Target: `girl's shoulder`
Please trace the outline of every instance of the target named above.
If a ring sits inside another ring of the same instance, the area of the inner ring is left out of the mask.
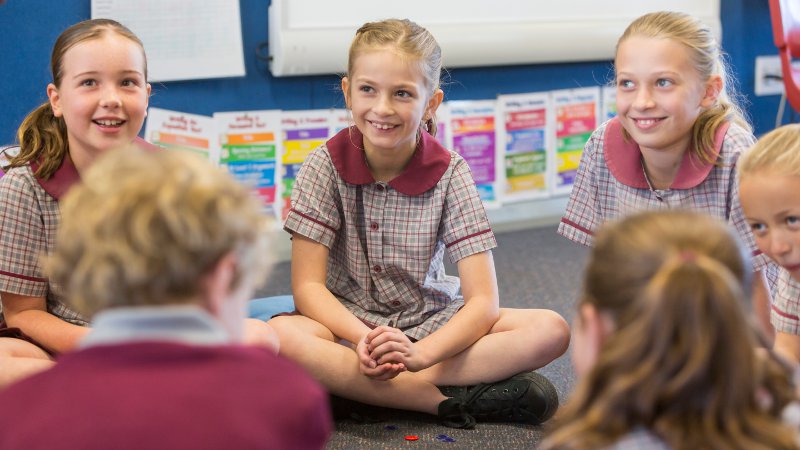
[[[728,127],[722,139],[723,139],[721,151],[722,155],[736,155],[749,148],[756,142],[756,138],[751,131],[734,122],[730,122]]]

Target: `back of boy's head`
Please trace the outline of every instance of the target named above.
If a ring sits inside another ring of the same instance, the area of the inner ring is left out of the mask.
[[[625,30],[617,43],[617,51],[623,41],[633,36],[660,39],[671,39],[688,49],[692,64],[702,82],[713,76],[719,76],[723,84],[717,98],[716,105],[700,114],[692,130],[692,141],[698,159],[714,164],[716,156],[712,151],[716,129],[724,122],[733,121],[750,132],[751,128],[744,112],[738,104],[739,96],[736,92],[733,79],[719,44],[712,29],[697,18],[685,13],[670,11],[660,11],[646,14],[634,20]]]
[[[55,117],[49,101],[39,106],[26,117],[18,129],[17,138],[20,145],[20,152],[8,162],[11,167],[18,167],[41,158],[40,165],[35,176],[47,180],[57,170],[68,150],[67,132],[66,123],[62,117]],[[109,19],[91,19],[72,25],[60,34],[52,49],[50,66],[53,85],[60,87],[63,76],[63,59],[68,50],[83,42],[101,38],[110,33],[115,33],[134,42],[141,48],[144,56],[144,47],[140,39],[128,28],[116,21]],[[145,57],[144,75],[146,80],[147,69]]]
[[[764,171],[779,175],[794,176],[800,176],[800,124],[788,124],[771,131],[757,141],[753,147],[742,154],[737,164],[737,169],[740,180],[747,178],[751,174]]]
[[[639,427],[649,429],[663,439],[673,448],[704,448],[710,442],[720,442],[719,448],[759,448],[748,445],[760,441],[762,432],[751,429],[756,422],[776,433],[775,442],[785,442],[783,431],[757,403],[756,394],[761,386],[770,383],[755,356],[758,339],[745,312],[751,268],[741,245],[726,225],[711,217],[684,211],[640,213],[606,226],[598,233],[586,272],[582,303],[589,303],[614,325],[592,366],[561,417],[568,423],[553,436],[558,448],[601,448]],[[788,384],[785,373],[778,371],[780,383]],[[774,401],[776,410],[784,404]]]
[[[267,220],[253,194],[228,175],[195,155],[170,151],[147,152],[131,147],[110,152],[95,163],[84,176],[83,183],[69,191],[62,203],[62,220],[53,254],[47,259],[46,271],[51,280],[61,286],[76,309],[88,316],[105,308],[190,303],[199,302],[201,280],[226,255],[232,254],[237,262],[232,291],[243,282],[254,282],[263,278],[266,272],[268,249]]]

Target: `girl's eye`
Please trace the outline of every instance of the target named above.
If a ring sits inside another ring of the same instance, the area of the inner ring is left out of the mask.
[[[358,89],[362,92],[368,93],[372,93],[374,91],[372,87],[370,86],[364,85],[366,86],[362,86]]]
[[[92,79],[86,79],[88,80],[83,80],[81,83],[82,86],[92,86],[96,85],[96,81]]]
[[[630,89],[634,87],[634,83],[630,80],[619,80],[618,83],[618,87],[624,89]]]
[[[136,81],[136,80],[131,79],[127,79],[122,81],[121,85],[125,87],[131,87],[138,86],[138,84]]]
[[[404,98],[412,97],[411,93],[407,91],[403,90],[401,90],[396,93],[397,96]]]
[[[674,83],[673,84],[672,80],[666,79],[658,79],[656,82],[656,86],[659,87],[669,87],[673,85]]]
[[[787,225],[792,226],[796,226],[800,225],[800,217],[794,216],[787,216],[786,221]]]
[[[750,225],[752,230],[754,234],[759,235],[763,235],[766,231],[766,225],[762,223],[751,223]]]

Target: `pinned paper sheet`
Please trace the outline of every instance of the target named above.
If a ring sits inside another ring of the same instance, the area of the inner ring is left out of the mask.
[[[210,2],[199,0],[138,0],[134,2],[118,0],[91,0],[91,18],[108,18],[118,21],[133,31],[144,43],[148,61],[149,81],[166,81],[245,76],[239,0],[217,0]]]

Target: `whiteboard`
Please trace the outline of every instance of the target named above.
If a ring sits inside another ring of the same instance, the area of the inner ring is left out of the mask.
[[[269,47],[272,73],[276,76],[340,73],[344,72],[348,47],[357,28],[366,22],[388,18],[408,18],[429,29],[442,47],[445,67],[463,67],[555,62],[604,60],[612,59],[617,39],[632,20],[648,12],[664,10],[682,11],[698,17],[720,34],[721,29],[719,0],[446,0],[406,0],[393,2],[373,0],[346,0],[339,2],[324,0],[272,0],[269,10]]]

